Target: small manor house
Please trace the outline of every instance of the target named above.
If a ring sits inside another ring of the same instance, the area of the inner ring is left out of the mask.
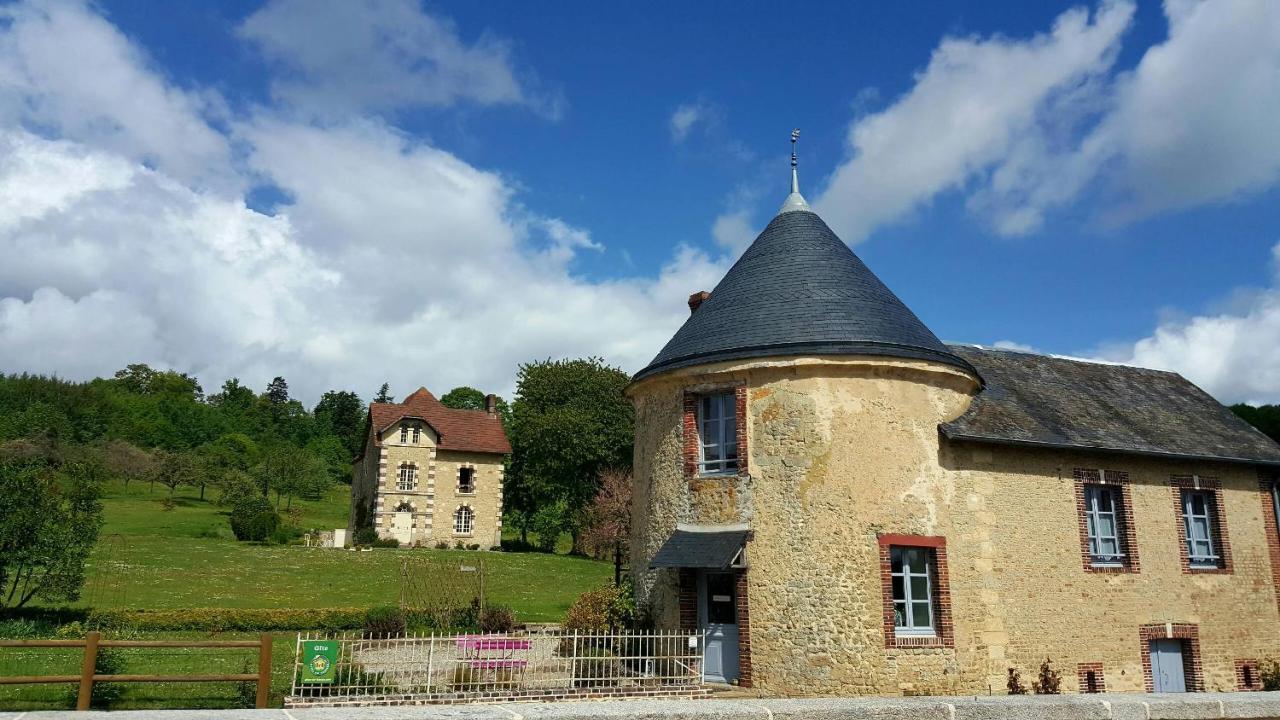
[[[1259,689],[1258,660],[1280,654],[1280,538],[1277,522],[1280,447],[1183,378],[1170,372],[942,343],[812,211],[796,188],[793,153],[792,191],[779,212],[714,289],[691,296],[689,319],[628,388],[636,418],[632,560],[638,594],[662,627],[705,632],[707,676],[782,695],[1004,693],[1008,668],[1019,668],[1028,687],[1046,657],[1062,674],[1064,692]]]
[[[495,396],[486,397],[486,410],[465,410],[446,407],[425,388],[420,388],[399,403],[370,403],[364,445],[354,464],[350,531],[372,526],[380,537],[397,539],[402,546],[465,545],[488,549],[501,543],[503,457],[511,451],[496,406]]]

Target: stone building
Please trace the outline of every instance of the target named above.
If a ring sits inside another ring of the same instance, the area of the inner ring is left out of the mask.
[[[1176,373],[941,342],[810,209],[794,184],[791,193],[781,210],[713,290],[692,295],[688,320],[627,389],[636,410],[632,562],[639,597],[662,627],[705,632],[707,676],[782,695],[1005,693],[1008,668],[1018,668],[1028,688],[1046,657],[1063,676],[1063,692],[1255,689],[1260,659],[1280,655],[1280,542],[1276,519],[1280,448]]]
[[[350,530],[373,526],[380,537],[397,539],[404,546],[433,546],[443,541],[452,547],[459,543],[487,548],[500,544],[504,457],[511,451],[492,394],[486,398],[487,410],[462,410],[445,407],[425,388],[420,388],[399,403],[370,403],[365,443],[354,463]]]

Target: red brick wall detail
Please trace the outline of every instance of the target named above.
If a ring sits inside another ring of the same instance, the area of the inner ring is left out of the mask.
[[[1074,471],[1074,489],[1078,514],[1078,524],[1081,547],[1082,566],[1086,572],[1107,573],[1138,573],[1140,566],[1135,526],[1133,518],[1131,493],[1128,472],[1077,468]],[[1121,565],[1113,567],[1097,567],[1092,564],[1089,548],[1086,511],[1085,488],[1089,484],[1114,486],[1119,488],[1121,506],[1117,515],[1118,533],[1122,544],[1121,551],[1125,556]]]
[[[1237,691],[1261,691],[1263,687],[1259,671],[1258,661],[1254,659],[1236,659],[1235,664],[1236,687]]]
[[[739,686],[749,688],[753,687],[753,678],[751,654],[751,640],[749,602],[748,579],[747,570],[738,572],[736,580],[736,610],[739,638],[739,657],[740,661],[739,676]]]
[[[695,571],[688,569],[679,569],[678,599],[680,631],[692,634],[698,631],[698,596],[696,575]]]
[[[686,391],[683,396],[682,437],[682,464],[686,480],[699,475],[700,443],[697,419],[697,409],[699,393]],[[746,474],[748,470],[747,417],[747,389],[744,384],[733,387],[735,398],[736,435],[738,458],[738,474]]]
[[[1280,524],[1276,516],[1276,511],[1272,495],[1273,487],[1280,482],[1280,474],[1273,470],[1259,469],[1259,488],[1263,511],[1264,528],[1271,567],[1274,588],[1277,595],[1277,603],[1280,604]]]
[[[1229,574],[1233,572],[1233,566],[1225,511],[1221,490],[1221,485],[1219,479],[1201,477],[1197,479],[1191,476],[1175,476],[1170,479],[1180,540],[1179,545],[1180,564],[1184,574]],[[1210,492],[1213,497],[1214,511],[1214,542],[1220,558],[1218,568],[1191,568],[1188,549],[1185,539],[1186,531],[1182,494],[1183,489],[1197,489]]]
[[[1183,651],[1184,671],[1188,692],[1200,692],[1204,690],[1203,670],[1201,662],[1198,634],[1198,626],[1191,624],[1173,624],[1169,626],[1161,624],[1139,626],[1145,692],[1154,692],[1154,683],[1150,652],[1150,641],[1154,639],[1179,639],[1183,641]]]
[[[954,636],[946,545],[946,537],[893,534],[878,535],[883,605],[883,625],[886,648],[923,647],[937,647],[954,648]],[[935,576],[933,586],[933,604],[936,636],[896,636],[895,627],[892,580],[891,551],[892,546],[932,548],[934,555]]]
[[[1078,663],[1077,670],[1079,685],[1079,692],[1083,694],[1092,693],[1106,693],[1106,687],[1102,662],[1090,662],[1086,663]],[[1091,672],[1093,675],[1093,687],[1090,689],[1089,676]]]

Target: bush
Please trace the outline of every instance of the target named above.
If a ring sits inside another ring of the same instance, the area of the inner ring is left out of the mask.
[[[1061,678],[1060,673],[1052,668],[1050,659],[1047,657],[1040,667],[1038,680],[1033,682],[1033,688],[1035,693],[1039,695],[1053,695],[1060,694],[1060,690]]]
[[[532,519],[531,528],[537,537],[537,549],[542,552],[550,553],[554,552],[560,536],[566,529],[566,505],[562,500],[558,502],[544,505],[537,510]]]
[[[499,605],[490,605],[480,613],[479,626],[481,632],[490,633],[502,633],[511,632],[515,627],[515,616],[510,607]]]
[[[1263,690],[1268,691],[1280,690],[1280,662],[1272,658],[1262,661],[1259,665],[1259,674]]]
[[[372,527],[365,526],[356,530],[353,537],[353,541],[355,545],[364,546],[368,546],[372,545],[379,539],[376,530]]]
[[[455,542],[454,549],[457,550],[462,550],[466,548],[461,540]]]
[[[435,543],[435,549],[440,550],[448,550],[449,546],[447,541],[442,540]]]
[[[287,545],[295,541],[303,535],[302,531],[296,527],[285,525],[278,525],[271,533],[268,539],[271,543],[279,545]]]
[[[583,632],[600,632],[619,627],[629,627],[634,618],[634,599],[629,597],[628,586],[621,588],[608,586],[603,588],[586,592],[579,596],[568,610],[563,624],[564,630]]]
[[[378,637],[399,636],[404,634],[407,626],[406,615],[403,609],[397,606],[375,606],[367,611],[363,626],[365,637]]]
[[[480,544],[476,543],[467,545],[467,549],[472,551],[476,551],[480,550]]]
[[[378,548],[397,548],[401,547],[400,541],[394,538],[386,537],[379,537],[372,544],[373,547]]]
[[[230,516],[231,528],[238,541],[263,541],[268,539],[280,524],[279,516],[266,498],[261,495],[250,495],[239,500],[234,506]]]
[[[1008,669],[1007,690],[1009,695],[1026,695],[1027,691],[1021,680],[1020,674],[1016,668],[1010,667]]]
[[[112,683],[94,682],[90,699],[91,707],[95,709],[106,709],[112,704],[119,700],[126,686],[120,683]],[[95,670],[95,674],[125,674],[125,665],[120,652],[109,648],[99,648],[97,652]],[[78,686],[72,685],[68,690],[68,704],[74,706],[78,692]]]

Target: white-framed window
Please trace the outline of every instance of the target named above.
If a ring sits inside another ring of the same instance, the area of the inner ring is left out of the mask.
[[[463,467],[459,468],[458,483],[458,492],[462,494],[473,494],[475,491],[475,468]]]
[[[421,426],[415,424],[412,429],[412,444],[419,444],[421,440]]]
[[[698,398],[697,422],[700,446],[700,461],[699,468],[702,473],[715,473],[734,472],[739,468],[737,441],[736,397],[733,391],[703,395]]]
[[[411,491],[415,489],[417,481],[417,466],[412,463],[402,463],[398,470],[397,489],[403,491]]]
[[[474,512],[469,506],[461,506],[454,512],[454,533],[468,535],[472,533],[474,528]]]
[[[935,635],[933,616],[932,591],[932,572],[933,568],[932,549],[925,547],[913,547],[891,546],[891,572],[894,608],[895,635]]]
[[[1088,484],[1084,487],[1085,501],[1086,525],[1091,563],[1096,566],[1119,566],[1123,564],[1124,556],[1120,536],[1119,521],[1123,501],[1118,487],[1105,485]]]
[[[407,424],[402,424],[400,428],[400,444],[406,444],[407,442],[409,429]]]
[[[1214,514],[1217,508],[1213,492],[1201,490],[1183,490],[1182,497],[1185,528],[1185,539],[1190,567],[1206,568],[1218,567],[1220,557],[1216,551]]]

